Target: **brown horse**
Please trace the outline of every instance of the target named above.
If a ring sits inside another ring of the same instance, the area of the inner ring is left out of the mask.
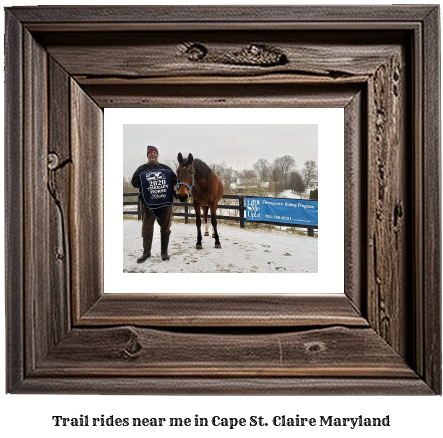
[[[188,197],[192,195],[193,206],[196,214],[197,238],[196,249],[202,249],[201,218],[201,208],[203,211],[206,227],[206,231],[205,235],[208,235],[208,225],[207,221],[209,208],[211,212],[211,222],[213,229],[213,236],[215,239],[215,248],[221,248],[217,227],[216,212],[219,200],[223,197],[223,186],[221,181],[217,175],[202,161],[198,159],[194,159],[191,152],[185,160],[180,152],[178,157],[179,166],[177,170],[177,174],[179,189],[178,197],[181,202],[185,202]]]

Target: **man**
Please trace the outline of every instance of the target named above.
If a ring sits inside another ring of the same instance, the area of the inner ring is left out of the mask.
[[[163,261],[169,260],[168,249],[172,216],[172,207],[163,207],[164,213],[160,220],[157,218],[148,210],[140,195],[142,221],[143,253],[141,257],[137,259],[137,263],[142,263],[151,256],[151,251],[155,219],[161,227],[161,256]],[[159,153],[157,148],[153,146],[147,146],[147,154],[148,162],[138,167],[133,176],[131,182],[134,188],[141,189],[140,173],[146,171],[156,169],[169,169],[172,173],[173,193],[175,197],[176,195],[174,188],[177,183],[177,179],[176,175],[169,166],[162,164],[158,162]]]

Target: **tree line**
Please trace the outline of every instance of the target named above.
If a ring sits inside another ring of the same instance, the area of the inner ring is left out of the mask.
[[[305,162],[303,168],[299,170],[295,159],[289,155],[275,158],[272,163],[263,158],[258,159],[252,166],[252,169],[246,169],[239,171],[227,166],[224,162],[210,164],[211,169],[219,176],[223,183],[225,194],[231,194],[236,192],[251,196],[271,196],[278,197],[282,191],[289,190],[301,196],[306,190],[312,181],[317,180],[318,176],[317,163],[313,160],[309,160]]]
[[[277,197],[285,190],[291,190],[292,192],[302,196],[312,181],[317,180],[318,176],[318,171],[316,161],[312,160],[306,161],[300,171],[295,160],[291,155],[284,155],[276,158],[271,162],[263,158],[258,159],[252,166],[252,169],[246,169],[239,171],[227,166],[225,162],[219,163],[207,163],[210,168],[218,175],[224,185],[224,194],[233,194],[237,193],[252,196],[272,196]],[[127,193],[136,191],[131,185],[131,178],[123,177],[123,193]],[[168,160],[164,163],[175,170],[178,166],[178,162],[174,160]]]

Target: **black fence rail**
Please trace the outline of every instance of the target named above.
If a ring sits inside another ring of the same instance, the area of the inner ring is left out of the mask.
[[[245,200],[249,196],[237,195],[223,195],[222,199],[238,200],[238,205],[220,204],[218,206],[218,210],[224,209],[227,210],[234,210],[238,211],[238,216],[217,215],[217,219],[231,220],[239,222],[241,228],[244,228],[246,219],[245,216]],[[173,205],[173,216],[180,217],[184,217],[185,223],[188,223],[189,218],[196,218],[196,213],[190,213],[190,207],[193,211],[193,207],[192,203],[174,202]],[[137,201],[123,201],[123,206],[137,206],[137,210],[123,210],[123,215],[137,215],[139,220],[141,220],[141,205],[138,199],[139,192],[135,193],[124,193],[123,197],[137,197]],[[318,231],[318,227],[313,227],[300,224],[291,224],[275,222],[254,221],[255,223],[274,224],[272,225],[300,228],[304,228],[308,230],[308,236],[314,236],[314,230]],[[175,207],[183,207],[184,211],[179,213]],[[209,213],[208,218],[212,217]]]
[[[222,199],[230,199],[239,201],[239,205],[218,204],[218,209],[235,210],[239,210],[239,216],[235,216],[217,215],[217,219],[221,219],[239,221],[241,228],[244,228],[245,214],[244,197],[237,195],[223,195]],[[195,218],[197,214],[189,212],[189,208],[194,208],[192,203],[173,202],[173,207],[183,207],[185,212],[180,212],[174,211],[172,216],[185,217],[185,223],[188,223],[188,218]],[[141,220],[141,212],[140,207],[141,205],[139,201],[124,201],[122,205],[130,205],[137,206],[137,210],[127,211],[123,211],[123,215],[138,215],[138,219]],[[138,193],[123,193],[124,197],[134,196],[138,197]],[[208,218],[210,218],[211,214],[208,214]]]

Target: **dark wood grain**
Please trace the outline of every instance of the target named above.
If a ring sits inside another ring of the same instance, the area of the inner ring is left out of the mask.
[[[70,34],[57,34],[57,42],[53,44],[51,40],[45,43],[48,53],[75,76],[124,79],[128,80],[146,77],[168,77],[196,75],[200,77],[219,75],[253,77],[262,74],[266,69],[266,74],[303,74],[323,78],[346,77],[371,73],[389,56],[393,47],[406,36],[396,37],[394,42],[382,44],[377,34],[377,40],[371,45],[370,39],[359,45],[356,41],[351,52],[346,49],[346,38],[332,46],[328,33],[324,35],[324,40],[309,42],[310,35],[302,32],[284,32],[268,35],[256,32],[194,32],[125,34],[126,45],[115,35],[103,35],[95,33],[83,41],[76,40],[75,44],[60,44],[59,39],[69,39]],[[264,40],[265,47],[283,54],[286,60],[286,64],[265,66],[254,64],[255,56],[242,57],[237,54],[248,50],[252,42],[257,42],[254,47],[259,47]],[[204,47],[208,53],[201,59],[193,60],[189,57],[188,49],[195,42]],[[290,41],[303,41],[303,43],[295,45]]]
[[[5,281],[6,317],[6,323],[9,328],[6,332],[6,347],[8,352],[6,360],[6,384],[9,389],[17,388],[23,383],[24,369],[24,353],[23,342],[24,336],[23,311],[24,294],[25,288],[23,274],[24,267],[23,254],[24,237],[22,228],[24,211],[23,204],[23,180],[19,177],[23,172],[23,108],[21,100],[23,93],[23,81],[22,24],[7,10],[5,16],[5,84],[5,144],[5,187],[5,215]]]
[[[17,388],[17,393],[48,393],[58,394],[61,390],[73,394],[137,394],[170,395],[182,394],[193,395],[277,395],[292,396],[296,395],[311,396],[338,395],[398,395],[405,396],[413,394],[418,395],[434,395],[433,391],[422,381],[418,379],[367,378],[363,377],[355,378],[340,378],[264,377],[228,377],[222,378],[174,377],[148,377],[144,378],[136,377],[92,377],[82,379],[70,377],[51,377],[27,379],[21,387]]]
[[[407,78],[404,67],[405,62],[400,53],[393,53],[376,71],[369,82],[368,98],[370,110],[368,116],[368,228],[367,232],[368,246],[368,318],[374,328],[404,356],[408,347],[406,334],[407,328],[408,285],[411,281],[409,265],[410,259],[407,249],[408,233],[407,212],[410,208],[408,196],[410,181],[407,169],[409,145],[406,140],[407,114],[401,109],[405,107],[405,82]]]
[[[70,278],[69,223],[69,212],[72,162],[71,158],[70,141],[69,135],[70,129],[69,83],[70,79],[66,71],[59,66],[53,59],[49,58],[48,63],[49,88],[48,93],[48,113],[49,117],[47,157],[47,189],[50,195],[48,233],[49,237],[49,252],[53,262],[49,264],[51,268],[50,274],[50,287],[48,291],[51,301],[54,344],[58,343],[66,334],[69,330],[71,325],[70,302],[71,297]]]
[[[34,368],[37,362],[45,357],[53,344],[52,327],[45,322],[52,318],[53,311],[49,292],[51,288],[49,274],[47,267],[50,262],[49,233],[48,229],[50,197],[47,187],[47,148],[48,94],[46,77],[47,73],[47,57],[44,48],[33,39],[29,32],[25,31],[23,49],[25,55],[24,60],[24,98],[27,103],[24,107],[24,120],[31,120],[41,119],[41,123],[26,123],[23,132],[23,148],[26,152],[23,157],[24,167],[23,179],[24,187],[24,215],[23,222],[25,239],[23,252],[25,267],[24,276],[26,289],[31,290],[38,293],[27,294],[25,299],[26,341],[27,349],[26,364],[28,371]]]
[[[103,242],[103,152],[103,112],[79,86],[71,79],[70,87],[71,153],[73,172],[70,199],[70,250],[72,259],[71,268],[71,277],[73,308],[73,318],[76,319],[94,304],[103,293]]]
[[[346,200],[344,213],[345,223],[344,241],[345,249],[345,290],[346,294],[359,311],[362,316],[367,317],[367,296],[360,292],[366,288],[366,232],[367,228],[365,210],[365,195],[367,188],[367,133],[364,122],[367,118],[367,105],[365,93],[363,89],[357,92],[345,107],[345,169],[344,196]]]
[[[236,294],[221,296],[206,294],[104,294],[81,318],[77,324],[84,326],[126,324],[150,326],[205,327],[298,327],[342,325],[348,327],[367,327],[367,320],[362,318],[344,294],[310,295],[294,294],[276,295]]]
[[[388,377],[418,379],[416,375],[395,352],[372,329],[364,328],[359,330],[340,327],[332,327],[304,330],[299,332],[251,333],[239,330],[231,332],[221,331],[214,335],[213,331],[174,331],[125,326],[102,329],[75,329],[57,345],[34,372],[34,375],[87,375],[143,376],[168,375],[185,376],[189,375],[213,377],[222,376],[253,376],[354,377],[358,375],[368,377]]]
[[[115,7],[81,7],[75,6],[60,8],[47,6],[39,7],[14,7],[9,9],[22,21],[29,23],[135,23],[139,22],[156,23],[182,23],[191,22],[194,26],[198,23],[215,23],[220,22],[228,24],[235,23],[247,23],[268,25],[272,23],[323,22],[345,22],[358,24],[363,27],[365,23],[373,21],[388,22],[418,21],[423,19],[433,10],[432,6],[422,6],[418,5],[406,7],[402,6],[361,6],[355,5],[351,7],[341,6],[267,6],[257,5],[253,7],[243,6],[199,6],[195,8],[186,8],[175,6]]]
[[[271,106],[283,108],[292,107],[340,107],[346,106],[352,98],[359,87],[358,84],[346,84],[337,87],[333,85],[317,84],[295,86],[288,84],[269,84],[261,86],[256,84],[204,85],[195,84],[181,85],[109,85],[105,86],[99,85],[84,86],[85,90],[92,95],[97,103],[106,107],[164,107],[168,108],[172,107],[253,107],[266,108]]]
[[[8,392],[250,394],[441,394],[440,191],[440,149],[438,7],[203,7],[129,7],[8,8],[6,12],[6,231],[7,346]],[[345,224],[349,232],[345,240],[345,295],[313,296],[173,295],[103,295],[103,107],[345,107]],[[204,48],[204,56],[186,49],[197,40]]]
[[[427,16],[424,37],[426,41],[422,74],[424,79],[424,103],[423,134],[424,138],[423,187],[424,200],[423,223],[423,313],[419,318],[422,329],[423,348],[420,353],[423,357],[424,364],[423,375],[432,388],[438,388],[441,394],[442,382],[442,368],[441,345],[442,336],[441,325],[441,280],[439,274],[442,268],[441,263],[441,192],[435,188],[441,188],[441,129],[439,121],[441,117],[440,109],[441,89],[439,78],[441,74],[440,63],[435,54],[440,52],[440,39],[431,36],[438,33],[440,17],[438,9],[434,8],[432,12]]]

